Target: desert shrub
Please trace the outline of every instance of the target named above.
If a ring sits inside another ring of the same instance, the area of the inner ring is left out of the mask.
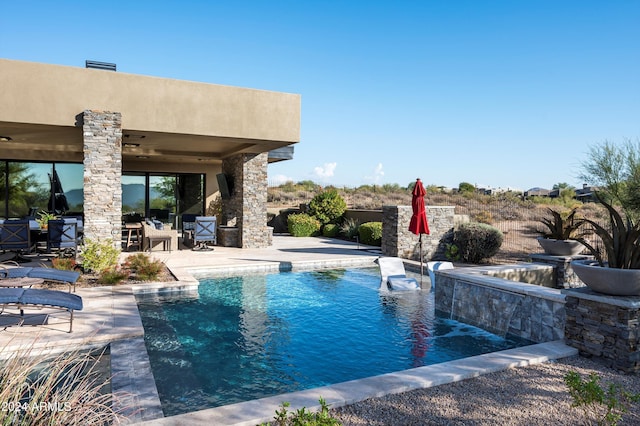
[[[125,268],[126,268],[136,275],[139,280],[146,281],[151,281],[156,280],[163,269],[164,265],[161,261],[154,259],[144,253],[136,253],[136,254],[128,256],[125,261]]]
[[[343,222],[340,227],[340,235],[348,239],[352,239],[358,235],[359,222],[353,218],[346,218]]]
[[[290,214],[287,219],[288,230],[291,235],[297,237],[301,237],[314,236],[319,234],[321,226],[321,224],[319,220],[305,213],[301,213],[299,214]]]
[[[329,223],[329,224],[324,225],[322,229],[322,235],[326,237],[336,237],[338,234],[340,229],[338,225]]]
[[[118,258],[120,251],[114,245],[113,241],[109,240],[104,242],[86,240],[80,254],[82,266],[85,272],[91,272],[100,273],[106,270],[115,268],[118,262]]]
[[[331,223],[335,223],[344,213],[347,207],[346,203],[336,189],[328,189],[317,194],[309,203],[309,214],[317,218],[322,224]]]
[[[461,260],[468,263],[478,263],[495,255],[501,247],[504,237],[501,231],[489,225],[480,223],[465,223],[458,226],[454,232],[454,244],[458,247]]]
[[[494,219],[493,220],[493,216],[491,212],[487,210],[483,210],[476,213],[473,217],[473,219],[477,222],[487,224],[492,224]]]
[[[339,426],[342,424],[329,413],[329,406],[321,396],[319,400],[321,407],[317,412],[313,412],[303,407],[293,412],[287,410],[290,406],[290,402],[283,402],[280,410],[276,409],[276,415],[274,418],[275,422],[269,423],[263,423],[259,426],[266,426],[270,424],[278,426]]]
[[[359,241],[363,244],[377,246],[381,246],[382,234],[382,222],[366,222],[361,225],[358,229],[359,233]]]
[[[101,271],[98,278],[98,282],[101,284],[112,285],[118,284],[127,279],[129,275],[129,271],[114,267]]]
[[[52,258],[51,263],[52,261],[52,266],[54,269],[72,271],[76,268],[77,264],[76,260],[72,258],[65,258],[62,257],[58,258]]]

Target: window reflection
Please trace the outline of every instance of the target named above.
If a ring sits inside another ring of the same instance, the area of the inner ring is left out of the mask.
[[[149,176],[149,183],[150,192],[149,197],[149,216],[166,224],[174,225],[174,221],[176,213],[176,178],[173,174],[172,176]]]

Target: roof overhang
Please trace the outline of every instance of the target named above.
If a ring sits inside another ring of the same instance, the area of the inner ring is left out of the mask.
[[[292,144],[299,142],[300,124],[300,99],[299,95],[135,75],[99,70],[6,60],[0,59],[0,87],[4,87],[3,101],[0,105],[0,136],[9,137],[8,141],[0,141],[1,158],[24,160],[83,161],[82,111],[87,110],[113,111],[122,113],[123,140],[123,162],[149,157],[159,163],[217,163],[236,154],[270,152],[270,161],[279,161],[287,157],[286,152],[294,153]]]

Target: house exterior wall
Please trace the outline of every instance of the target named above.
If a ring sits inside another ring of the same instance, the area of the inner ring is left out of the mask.
[[[0,59],[0,84],[3,100],[0,104],[0,122],[30,123],[44,125],[75,127],[75,117],[87,108],[94,110],[117,111],[122,114],[122,127],[131,130],[262,140],[292,142],[299,142],[300,124],[300,95],[194,82],[75,67]]]

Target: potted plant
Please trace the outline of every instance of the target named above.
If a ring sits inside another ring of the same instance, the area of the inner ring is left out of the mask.
[[[602,252],[587,242],[583,243],[596,260],[575,260],[571,263],[573,270],[583,283],[593,290],[605,294],[621,296],[640,296],[640,222],[634,222],[629,216],[625,218],[610,204],[600,199],[601,204],[609,211],[609,225],[610,229],[592,220],[584,219],[580,221],[590,225],[602,242],[606,259]]]
[[[548,208],[551,218],[544,218],[539,221],[548,228],[544,231],[538,231],[542,234],[537,240],[540,245],[544,250],[546,254],[557,256],[571,256],[576,255],[584,250],[583,240],[587,233],[582,231],[583,222],[575,218],[577,208],[572,209],[565,217],[558,211]]]
[[[36,220],[41,229],[44,230],[48,228],[48,224],[49,220],[56,219],[57,217],[55,214],[47,212],[43,210],[38,213],[38,217]]]

